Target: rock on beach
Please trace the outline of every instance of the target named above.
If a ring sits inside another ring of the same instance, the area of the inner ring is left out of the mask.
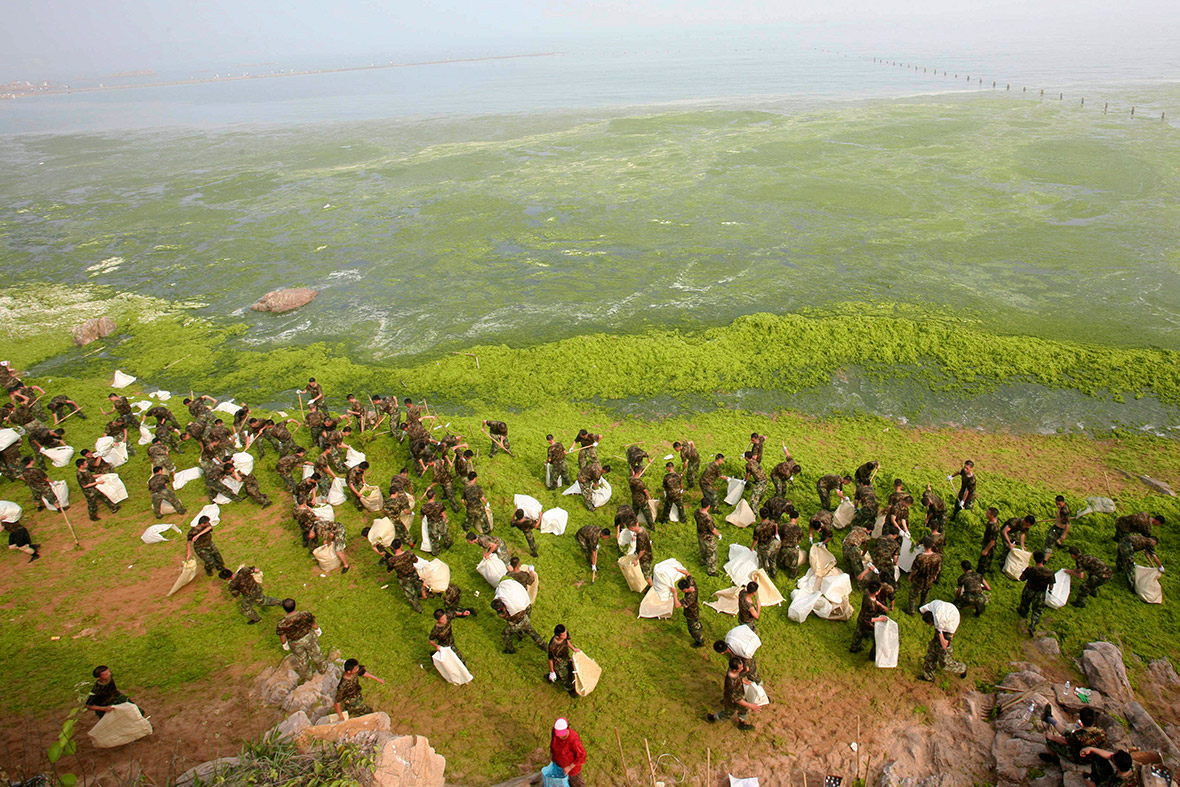
[[[84,346],[100,338],[104,338],[114,333],[117,329],[117,324],[110,316],[90,319],[74,327],[72,333],[74,344],[78,346]]]
[[[281,313],[299,308],[309,303],[319,295],[318,291],[310,288],[300,287],[282,289],[269,292],[263,296],[260,300],[251,306],[251,310],[264,312]]]

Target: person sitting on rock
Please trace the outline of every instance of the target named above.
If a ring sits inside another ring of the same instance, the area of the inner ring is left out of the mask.
[[[1096,713],[1093,707],[1083,707],[1079,714],[1080,728],[1068,731],[1063,724],[1054,718],[1052,704],[1047,704],[1042,714],[1042,720],[1051,728],[1045,732],[1046,745],[1051,752],[1038,755],[1047,763],[1058,764],[1062,758],[1079,765],[1089,764],[1090,758],[1081,756],[1081,751],[1088,747],[1101,747],[1106,745],[1106,732],[1095,725]]]

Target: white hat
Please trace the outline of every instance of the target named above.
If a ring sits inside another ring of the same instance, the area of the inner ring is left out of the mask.
[[[554,726],[554,730],[559,731],[564,731],[569,728],[568,721],[564,718],[560,718],[556,720]]]

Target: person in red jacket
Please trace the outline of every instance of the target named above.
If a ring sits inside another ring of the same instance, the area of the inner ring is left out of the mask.
[[[586,760],[586,752],[577,732],[571,729],[568,722],[565,718],[560,718],[555,721],[551,737],[550,750],[552,761],[564,770],[568,777],[570,787],[586,787],[581,772]]]

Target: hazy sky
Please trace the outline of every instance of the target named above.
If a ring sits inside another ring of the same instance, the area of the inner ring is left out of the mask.
[[[892,33],[908,32],[919,40],[924,29],[968,30],[1010,24],[1043,24],[1049,36],[1077,27],[1123,31],[1130,44],[1138,27],[1152,31],[1180,28],[1180,4],[1172,0],[971,0],[689,0],[359,0],[0,0],[0,80],[43,76],[99,76],[120,70],[300,59],[312,56],[358,56],[421,57],[530,51],[559,46],[566,35],[581,33],[642,34],[667,37],[680,33],[805,23],[886,24]]]

